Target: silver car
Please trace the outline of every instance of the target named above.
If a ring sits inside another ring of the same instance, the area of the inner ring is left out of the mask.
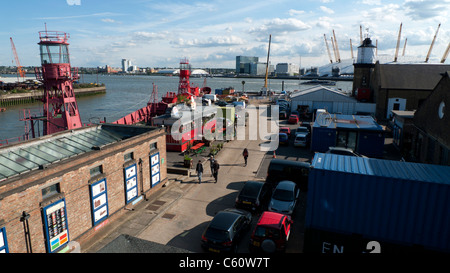
[[[285,180],[280,182],[279,182],[274,191],[271,200],[269,204],[268,210],[271,211],[280,213],[288,215],[292,215],[294,210],[296,206],[300,191],[298,187],[294,182]]]

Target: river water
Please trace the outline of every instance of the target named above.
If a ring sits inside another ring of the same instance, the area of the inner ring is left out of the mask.
[[[153,82],[157,87],[159,100],[167,91],[177,92],[179,79],[177,76],[170,77],[166,76],[114,75],[82,75],[79,81],[83,83],[95,83],[97,82],[106,84],[106,94],[77,98],[82,123],[95,123],[106,118],[106,122],[112,122],[128,114],[145,106],[149,100],[153,89]],[[31,109],[32,112],[38,113],[42,111],[42,103],[37,103],[14,106],[9,106],[5,112],[0,112],[0,140],[11,139],[16,138],[23,135],[25,131],[25,122],[20,121],[22,109]],[[244,91],[251,92],[249,91],[258,92],[264,84],[264,79],[248,78],[235,78],[214,77],[210,78],[206,78],[206,86],[208,86],[213,90],[223,88],[232,87],[237,91],[242,91],[243,86],[241,81],[245,81],[244,87]],[[297,90],[301,90],[311,87],[308,85],[299,85],[300,80],[291,80],[271,79],[267,81],[269,89],[278,91],[282,91],[282,83],[284,80],[284,90],[290,91]],[[336,87],[348,92],[352,85],[352,81],[338,81]],[[204,85],[204,78],[190,78],[191,84],[201,87]]]

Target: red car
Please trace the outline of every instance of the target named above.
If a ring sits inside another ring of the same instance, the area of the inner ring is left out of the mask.
[[[288,136],[289,137],[291,133],[291,131],[289,127],[280,127],[279,129],[279,133],[286,133]]]
[[[290,216],[279,213],[273,212],[265,211],[261,216],[251,236],[249,247],[251,251],[263,250],[262,251],[271,253],[272,252],[285,250],[287,242],[289,238],[291,226],[293,222]]]
[[[293,124],[297,124],[299,121],[299,117],[296,115],[290,115],[288,121],[288,123]]]

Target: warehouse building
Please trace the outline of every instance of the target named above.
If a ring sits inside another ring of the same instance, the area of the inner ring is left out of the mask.
[[[142,200],[151,199],[152,195],[167,182],[165,135],[164,130],[156,127],[102,124],[58,133],[19,143],[2,147],[0,149],[0,252],[23,253],[28,252],[39,253],[70,252],[71,243],[76,242],[81,244],[91,236]]]
[[[335,89],[320,85],[318,85],[298,92],[291,95],[291,111],[300,111],[303,106],[308,106],[310,112],[319,109],[324,109],[331,113],[338,113],[348,115],[350,115],[364,112],[366,114],[375,114],[375,103],[366,103],[360,102],[346,94]]]

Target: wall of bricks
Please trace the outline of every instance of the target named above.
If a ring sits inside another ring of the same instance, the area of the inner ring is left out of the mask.
[[[37,254],[47,252],[46,246],[42,213],[42,208],[64,198],[66,205],[66,216],[70,241],[84,241],[96,232],[92,219],[92,211],[90,191],[90,184],[105,178],[107,185],[108,212],[109,216],[105,222],[109,223],[125,211],[125,207],[132,207],[132,204],[126,204],[125,189],[124,167],[135,163],[137,167],[138,196],[143,195],[147,196],[157,191],[167,180],[166,155],[166,147],[164,130],[157,129],[106,146],[99,150],[95,150],[52,164],[41,170],[37,170],[0,182],[0,228],[5,226],[10,253],[23,253],[27,252],[25,241],[24,226],[20,220],[23,210],[30,214],[28,221],[30,232],[32,251]],[[150,155],[158,152],[160,155],[160,183],[155,187],[151,188],[150,161]],[[42,189],[59,182],[61,192],[43,200]],[[100,164],[103,169],[103,173],[93,177],[89,171]],[[124,155],[133,152],[133,159],[125,162]],[[157,149],[150,150],[150,144],[156,142]]]

